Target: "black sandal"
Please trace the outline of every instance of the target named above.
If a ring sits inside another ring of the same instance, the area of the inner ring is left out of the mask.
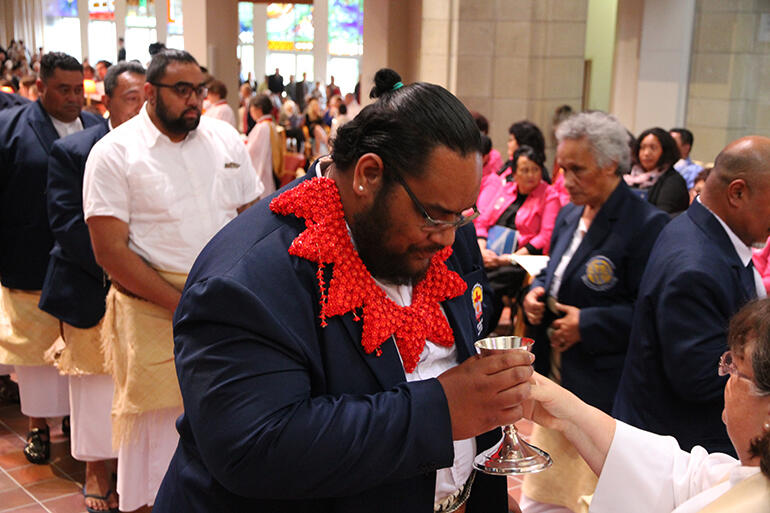
[[[44,464],[50,459],[50,438],[49,427],[43,429],[39,428],[34,428],[27,434],[27,443],[23,451],[25,456],[30,463],[37,464]]]

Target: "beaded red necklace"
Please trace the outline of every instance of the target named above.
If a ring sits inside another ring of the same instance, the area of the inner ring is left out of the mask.
[[[398,306],[377,284],[363,263],[354,247],[346,225],[340,195],[334,180],[320,176],[306,181],[274,198],[270,205],[271,210],[280,215],[292,214],[305,220],[306,229],[295,238],[288,250],[290,254],[318,264],[317,276],[320,290],[321,326],[327,326],[326,318],[352,312],[356,321],[363,320],[362,346],[367,354],[375,351],[378,357],[381,353],[380,347],[389,337],[394,336],[406,372],[411,373],[415,368],[427,340],[449,348],[454,342],[453,332],[440,308],[440,302],[463,294],[467,286],[458,274],[448,269],[445,262],[452,252],[452,247],[446,247],[434,256],[424,279],[414,286],[411,306]],[[324,279],[324,269],[327,264],[333,264],[333,275],[327,285]]]

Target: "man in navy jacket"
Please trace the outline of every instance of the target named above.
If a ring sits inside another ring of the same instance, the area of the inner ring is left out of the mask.
[[[613,411],[617,418],[648,431],[675,436],[683,449],[688,451],[695,445],[701,445],[711,452],[735,453],[722,421],[723,391],[727,378],[716,375],[720,357],[727,349],[726,333],[730,317],[749,300],[765,293],[762,283],[751,262],[751,244],[765,242],[770,232],[770,174],[767,164],[770,160],[770,139],[763,137],[747,137],[731,143],[719,155],[701,194],[685,213],[675,219],[663,230],[652,252],[641,283],[626,361]]]
[[[84,220],[82,199],[83,179],[87,157],[95,143],[110,131],[137,114],[144,103],[144,68],[138,63],[124,61],[109,68],[104,80],[105,90],[103,101],[110,114],[109,124],[99,124],[56,141],[53,146],[49,160],[47,197],[49,220],[55,240],[39,304],[40,308],[63,322],[62,334],[69,356],[59,359],[59,373],[70,375],[72,430],[72,454],[75,459],[86,461],[86,507],[102,510],[118,507],[117,497],[109,496],[112,473],[103,460],[116,458],[112,450],[110,417],[113,389],[111,376],[105,374],[98,357],[83,356],[83,351],[95,351],[100,355],[100,323],[105,311],[105,300],[110,284],[94,257],[87,225]]]
[[[456,98],[439,86],[420,83],[403,86],[393,78],[384,81],[380,71],[375,79],[380,99],[339,130],[331,160],[316,162],[306,176],[251,208],[224,228],[202,252],[191,272],[175,316],[175,358],[186,412],[177,423],[181,439],[152,511],[412,512],[433,510],[437,503],[462,503],[470,489],[467,511],[508,512],[504,478],[471,473],[472,458],[499,440],[499,430],[488,431],[520,416],[519,401],[528,395],[524,378],[532,373],[527,352],[476,358],[473,343],[487,332],[489,293],[469,211],[475,202],[481,177],[479,133],[469,113]],[[435,280],[438,275],[452,281],[451,293]],[[364,306],[349,308],[362,293]],[[438,344],[443,325],[448,339]]]
[[[12,308],[26,308],[12,323],[13,337],[0,342],[0,363],[15,365],[22,395],[22,411],[30,416],[30,434],[25,454],[33,463],[41,463],[48,459],[49,443],[45,417],[67,414],[66,379],[59,380],[54,367],[44,367],[43,352],[58,336],[58,321],[31,306],[42,288],[53,240],[48,220],[45,196],[49,153],[54,142],[60,137],[102,123],[102,119],[90,113],[81,112],[83,101],[83,81],[82,68],[77,60],[65,54],[52,52],[43,56],[37,85],[40,95],[38,101],[0,112],[0,278],[5,303],[25,300],[24,307],[17,304]],[[45,387],[47,397],[52,399],[46,404],[25,404],[24,386]],[[65,387],[64,393],[48,387]],[[32,376],[29,372],[46,374]]]

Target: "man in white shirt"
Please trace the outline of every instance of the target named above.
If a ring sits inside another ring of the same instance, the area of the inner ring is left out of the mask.
[[[210,103],[204,114],[204,115],[230,123],[234,127],[236,127],[236,120],[233,110],[226,101],[227,93],[227,89],[224,83],[215,79],[208,84],[208,99]]]
[[[271,143],[271,134],[274,129],[272,115],[272,103],[269,97],[263,93],[250,100],[249,105],[250,116],[258,122],[249,134],[246,146],[257,175],[263,187],[263,197],[272,194],[276,189],[273,172],[273,167]]]
[[[211,237],[260,195],[261,188],[236,129],[201,116],[202,101],[206,95],[205,78],[193,56],[181,50],[164,50],[156,55],[148,68],[144,88],[147,102],[140,114],[111,132],[95,145],[87,161],[84,185],[84,210],[97,262],[108,272],[113,284],[105,314],[106,350],[115,385],[113,404],[113,443],[119,444],[118,490],[121,510],[130,511],[151,506],[178,439],[173,421],[182,410],[173,362],[173,342],[171,336],[171,315],[179,301],[181,288],[195,258]]]
[[[688,190],[693,189],[696,177],[703,169],[703,167],[693,162],[690,158],[690,154],[694,140],[693,134],[690,130],[683,128],[672,128],[669,132],[679,148],[681,159],[674,164],[674,169],[681,174],[686,181]]]

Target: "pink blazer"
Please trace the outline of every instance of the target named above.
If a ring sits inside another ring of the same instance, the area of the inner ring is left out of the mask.
[[[755,267],[761,276],[766,290],[767,290],[770,295],[770,262],[768,262],[770,255],[770,238],[768,238],[765,248],[753,251],[753,262]]]
[[[558,194],[554,189],[545,182],[541,180],[537,187],[531,192],[516,214],[515,225],[518,232],[518,246],[521,247],[527,244],[542,250],[544,255],[548,253],[551,236],[557,215],[561,207]],[[516,199],[518,186],[517,182],[513,181],[500,186],[496,197],[474,222],[478,237],[486,237],[489,229],[493,226],[502,214]]]
[[[498,171],[504,163],[500,154],[497,150],[493,148],[490,152],[488,162],[482,167],[482,176],[486,177],[487,176]]]

